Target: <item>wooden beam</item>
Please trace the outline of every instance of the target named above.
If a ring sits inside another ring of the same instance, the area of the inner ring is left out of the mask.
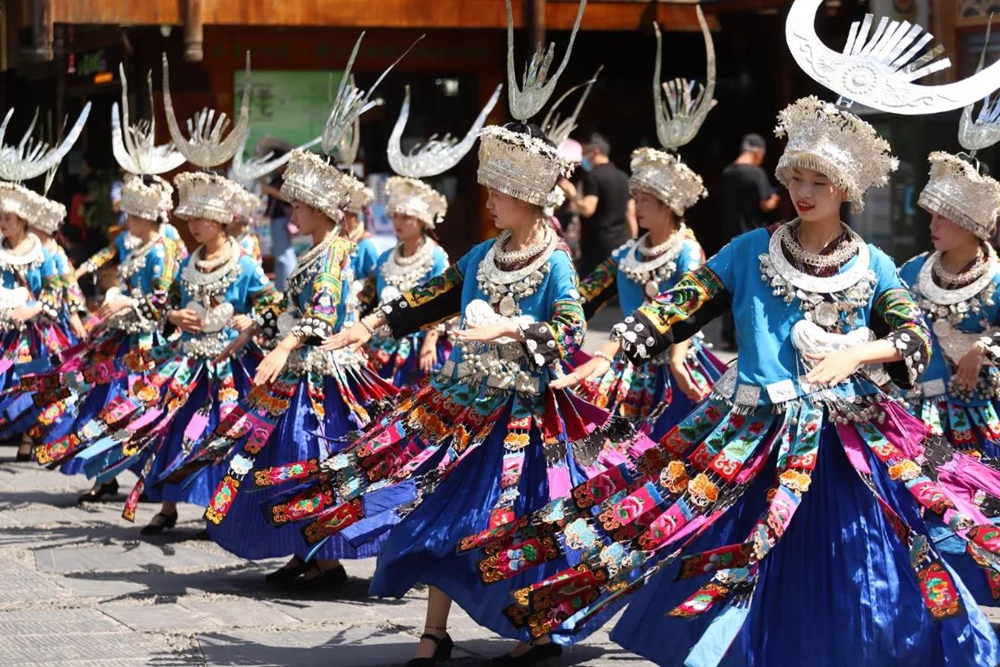
[[[419,29],[438,28],[501,29],[507,26],[504,0],[334,0],[254,0],[245,2],[217,1],[204,3],[203,13],[204,25],[288,27],[410,28]],[[183,25],[184,0],[153,0],[109,2],[105,0],[47,0],[52,3],[55,22],[73,24],[150,25]],[[590,2],[583,23],[582,30],[634,30],[654,17],[671,30],[699,30],[694,11],[690,5],[663,4],[644,1]],[[574,23],[578,6],[576,2],[545,2],[544,20],[547,30],[570,30]],[[525,14],[523,3],[514,2],[514,26],[525,27]],[[715,30],[718,26],[717,21],[709,25]]]
[[[204,60],[203,41],[204,13],[202,0],[185,0],[186,5],[184,29],[184,59],[189,62],[200,62]]]
[[[54,32],[53,9],[53,0],[32,0],[32,41],[31,58],[37,61],[51,61],[54,55],[53,50]]]

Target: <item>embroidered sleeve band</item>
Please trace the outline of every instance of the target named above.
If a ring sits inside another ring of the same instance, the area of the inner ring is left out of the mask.
[[[453,264],[442,274],[428,281],[421,286],[407,292],[390,302],[382,305],[380,309],[386,318],[393,337],[399,339],[423,329],[430,328],[459,314],[461,310],[461,295],[464,278],[457,267]]]
[[[617,262],[611,257],[600,264],[587,276],[580,281],[579,290],[586,319],[590,319],[595,314],[614,296],[618,270]]]
[[[908,291],[899,288],[887,290],[879,297],[875,305],[875,312],[886,321],[891,331],[886,337],[896,348],[902,356],[907,369],[908,379],[914,385],[925,370],[930,354],[930,338],[919,308]]]
[[[551,322],[532,323],[521,326],[529,359],[538,367],[543,367],[553,362],[571,357],[580,349],[585,333],[585,323],[583,310],[577,301],[557,301],[553,306],[553,316]]]

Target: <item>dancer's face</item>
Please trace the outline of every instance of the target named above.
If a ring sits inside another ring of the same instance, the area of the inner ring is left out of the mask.
[[[657,231],[674,224],[673,211],[662,201],[650,193],[643,190],[637,190],[634,195],[636,218],[641,229]]]
[[[298,229],[300,234],[307,235],[313,235],[321,225],[328,222],[332,223],[325,213],[317,209],[310,205],[300,201],[294,201],[292,204],[292,212],[291,221]]]
[[[488,195],[487,208],[493,217],[495,226],[499,229],[503,230],[516,228],[520,225],[534,225],[538,219],[542,216],[540,207],[538,207],[496,190],[488,189]]]
[[[933,213],[931,223],[931,239],[936,251],[943,253],[962,247],[978,245],[979,239],[974,234],[955,222],[939,214]]]
[[[141,217],[129,214],[127,217],[127,227],[129,232],[133,235],[140,238],[144,238],[158,227],[156,223]]]
[[[18,236],[27,231],[27,225],[25,221],[17,215],[10,212],[0,214],[0,234],[6,238],[10,238]]]
[[[414,216],[401,214],[392,214],[391,218],[395,234],[400,242],[410,241],[419,238],[423,233],[424,223]]]
[[[198,244],[203,244],[213,239],[223,231],[223,225],[217,221],[199,217],[189,219],[188,224],[189,230]]]
[[[840,219],[840,207],[847,198],[847,192],[837,188],[828,177],[820,172],[809,169],[796,167],[792,169],[788,186],[789,193],[798,215],[804,222],[836,220]]]

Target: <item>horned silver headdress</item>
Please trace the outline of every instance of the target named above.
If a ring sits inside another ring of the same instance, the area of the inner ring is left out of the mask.
[[[713,38],[699,4],[695,8],[704,39],[706,54],[706,82],[704,87],[696,81],[677,78],[661,84],[662,50],[662,36],[658,25],[653,23],[657,42],[653,84],[654,108],[658,140],[665,151],[642,147],[632,153],[630,188],[634,192],[641,190],[651,193],[667,205],[678,216],[683,216],[686,210],[708,194],[701,177],[681,161],[676,151],[694,139],[716,102],[713,98],[716,82],[716,61]]]
[[[410,111],[410,87],[405,87],[404,100],[399,116],[390,137],[388,147],[388,159],[391,167],[399,176],[389,179],[386,185],[389,201],[388,212],[415,216],[431,229],[443,220],[447,210],[447,199],[420,179],[439,175],[456,166],[474,145],[488,116],[498,101],[502,88],[498,86],[463,139],[459,141],[447,135],[440,139],[433,135],[425,144],[416,147],[407,154],[402,151],[401,142]]]
[[[916,81],[935,72],[948,68],[951,64],[949,58],[939,58],[944,48],[936,46],[921,54],[934,37],[919,26],[882,17],[872,35],[873,15],[866,15],[863,21],[853,23],[842,54],[831,50],[820,41],[815,30],[815,16],[824,0],[796,0],[790,8],[786,23],[786,41],[795,60],[810,77],[841,96],[846,103],[855,102],[877,110],[904,115],[920,115],[954,110],[973,103],[982,97],[982,91],[1000,90],[1000,62],[963,80],[943,85],[918,85]]]
[[[544,208],[554,202],[552,194],[560,177],[571,173],[575,165],[558,154],[556,147],[543,140],[496,126],[488,126],[482,132],[479,153],[480,164],[477,176],[481,185]],[[554,44],[544,54],[539,50],[534,54],[525,70],[521,88],[517,85],[514,52],[513,14],[510,0],[505,0],[508,28],[508,51],[507,55],[508,97],[511,115],[523,123],[539,112],[547,104],[553,93],[557,82],[568,63],[586,6],[586,0],[581,0],[575,24],[563,59],[552,78],[548,80],[548,71],[554,58]]]
[[[243,91],[239,117],[231,132],[223,140],[222,136],[232,123],[226,113],[220,112],[216,118],[216,109],[203,108],[187,121],[187,127],[190,138],[184,136],[173,108],[169,84],[169,66],[166,54],[162,56],[163,70],[163,95],[168,128],[172,139],[178,150],[193,164],[206,169],[223,164],[234,156],[238,148],[245,142],[249,129],[249,108],[251,85],[251,68],[250,53],[247,51]]]
[[[51,205],[56,203],[18,183],[10,182],[0,182],[0,213],[12,213],[22,219],[31,227],[38,227],[40,222],[44,225],[51,211]],[[63,207],[61,216],[50,233],[54,233],[65,216],[65,208]],[[49,231],[48,227],[42,226],[42,231]]]
[[[73,126],[61,142],[54,146],[42,141],[35,141],[31,136],[35,128],[38,116],[37,111],[28,129],[17,146],[4,144],[7,128],[15,110],[11,107],[0,126],[0,179],[15,182],[27,181],[42,175],[58,166],[78,139],[87,120],[91,109],[91,103],[87,102]]]
[[[119,71],[122,83],[122,104],[120,113],[117,102],[112,106],[112,149],[117,162],[128,173],[140,175],[146,174],[155,175],[166,173],[179,168],[186,160],[183,154],[176,150],[172,142],[157,146],[155,142],[155,113],[149,122],[139,121],[135,125],[131,125],[128,98],[128,84],[123,65],[119,65]],[[147,77],[151,110],[153,106],[152,89],[152,72]]]
[[[232,159],[231,172],[235,180],[245,184],[250,184],[282,167],[289,162],[291,151],[287,151],[281,156],[274,158],[274,151],[269,151],[263,155],[244,158],[247,140],[249,136],[249,131],[246,138],[244,138]],[[307,150],[317,145],[323,140],[320,136],[297,147],[298,150]]]
[[[148,220],[159,222],[164,222],[173,207],[173,187],[160,176],[152,175],[140,175],[130,174],[125,177],[122,185],[121,210],[127,214],[136,216]]]

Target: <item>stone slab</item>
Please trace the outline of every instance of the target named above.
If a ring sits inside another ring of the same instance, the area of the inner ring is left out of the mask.
[[[64,573],[96,571],[109,572],[157,571],[175,571],[214,568],[231,564],[232,560],[221,554],[174,543],[155,544],[144,542],[65,548],[44,549],[36,551],[36,565],[39,571]]]

